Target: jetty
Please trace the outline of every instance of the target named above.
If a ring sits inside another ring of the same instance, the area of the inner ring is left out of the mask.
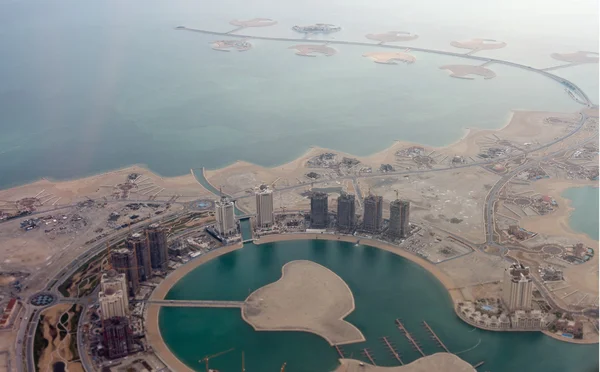
[[[393,357],[402,365],[404,365],[403,361],[401,359],[399,354],[395,348],[392,344],[388,339],[388,338],[384,336],[382,339],[384,343],[388,348]]]
[[[426,356],[426,355],[421,348],[418,343],[411,335],[399,319],[396,319],[395,321],[399,330],[402,332],[412,345],[414,349],[418,351],[423,357]]]
[[[426,321],[423,321],[423,324],[425,328],[426,328],[431,335],[432,339],[434,339],[436,342],[445,352],[450,353],[449,349],[446,346],[441,340],[435,333],[431,327],[430,327]]]
[[[362,350],[363,355],[368,359],[369,359],[370,363],[374,366],[376,366],[375,360],[374,359],[369,350],[369,349],[366,348]]]

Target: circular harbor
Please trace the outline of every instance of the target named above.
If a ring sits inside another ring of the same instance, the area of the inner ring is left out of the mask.
[[[421,345],[424,354],[429,355],[443,351],[432,339],[422,322],[426,321],[452,353],[474,365],[484,361],[484,370],[496,371],[513,370],[543,371],[548,370],[566,370],[575,363],[584,370],[597,367],[597,345],[571,345],[553,339],[538,332],[491,332],[475,329],[460,320],[455,314],[448,291],[436,277],[417,264],[388,251],[360,244],[319,239],[286,241],[256,245],[251,243],[202,264],[183,276],[169,291],[165,298],[169,301],[185,300],[244,301],[251,293],[280,279],[284,264],[298,260],[312,261],[332,271],[348,285],[354,297],[355,309],[343,319],[361,331],[367,341],[342,345],[341,349],[347,358],[364,359],[362,352],[367,348],[380,366],[394,366],[399,365],[380,338],[384,336],[395,345],[404,363],[409,363],[421,357],[396,326],[395,320],[400,318],[406,328]],[[255,331],[252,326],[244,321],[239,308],[162,307],[158,315],[158,325],[162,339],[172,354],[193,370],[201,371],[206,367],[197,361],[204,356],[232,349],[226,357],[212,359],[209,367],[221,370],[235,370],[241,368],[241,352],[244,351],[246,369],[278,370],[285,361],[288,371],[332,371],[338,366],[338,352],[323,337],[307,332],[279,331]]]

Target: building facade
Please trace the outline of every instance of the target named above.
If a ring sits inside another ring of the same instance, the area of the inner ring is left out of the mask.
[[[502,299],[506,307],[509,311],[522,310],[530,310],[532,301],[533,284],[529,268],[521,264],[512,264],[509,268],[505,269],[504,276],[502,294]]]
[[[313,192],[311,196],[310,224],[310,228],[320,229],[325,229],[328,225],[328,194],[323,192]]]
[[[152,269],[164,271],[168,270],[168,263],[169,259],[168,254],[168,248],[166,234],[163,228],[158,223],[150,224],[146,231],[146,235],[150,253],[150,260]]]
[[[223,196],[220,200],[215,203],[215,208],[216,226],[219,233],[224,236],[229,236],[234,235],[237,231],[237,227],[235,219],[234,207],[234,203],[227,198]]]
[[[120,290],[115,290],[109,287],[107,290],[99,293],[99,300],[101,312],[101,318],[104,320],[115,317],[127,317],[129,313],[128,305],[127,294]]]
[[[114,270],[125,275],[127,282],[129,296],[135,296],[139,289],[139,280],[137,264],[137,259],[133,251],[127,248],[122,248],[111,251],[111,264]]]
[[[363,221],[362,226],[363,230],[371,233],[375,233],[380,232],[383,224],[383,197],[379,196],[370,195],[364,198],[364,206]]]
[[[349,194],[343,194],[338,197],[337,202],[337,225],[339,229],[346,230],[351,230],[355,228],[356,222],[355,199],[355,195]]]
[[[397,199],[397,200],[390,202],[390,214],[389,225],[387,235],[395,239],[408,237],[410,232],[409,217],[410,203],[409,201]]]
[[[256,202],[256,211],[257,215],[256,220],[257,227],[262,228],[272,226],[274,222],[273,209],[273,191],[267,186],[263,185],[257,190],[255,194]]]
[[[129,236],[126,241],[125,244],[127,248],[135,252],[137,263],[138,273],[138,277],[140,281],[146,281],[150,279],[152,274],[152,270],[150,252],[147,239],[142,233],[134,233]]]
[[[131,329],[129,325],[129,319],[125,317],[114,317],[103,321],[103,333],[104,345],[107,350],[107,354],[108,358],[113,359],[120,358],[126,356],[133,351],[133,339]]]
[[[106,292],[110,290],[115,292],[120,290],[125,295],[123,299],[124,301],[124,305],[127,310],[129,309],[129,301],[128,297],[129,293],[127,279],[125,274],[118,273],[114,270],[110,270],[103,273],[101,277],[100,286],[100,292]]]

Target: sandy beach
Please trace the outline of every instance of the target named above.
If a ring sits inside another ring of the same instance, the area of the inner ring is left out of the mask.
[[[282,277],[277,281],[256,290],[246,299],[242,312],[243,319],[257,331],[301,331],[313,333],[325,339],[331,345],[341,345],[365,341],[365,337],[358,328],[343,319],[355,309],[354,299],[351,290],[347,285],[337,274],[323,266],[307,260],[297,260],[285,264],[282,268]]]

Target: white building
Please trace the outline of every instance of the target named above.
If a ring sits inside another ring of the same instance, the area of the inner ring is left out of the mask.
[[[227,198],[223,197],[215,203],[215,212],[217,229],[220,234],[224,236],[229,236],[235,234],[237,230],[237,227],[235,219],[234,207],[234,203]]]
[[[256,220],[257,227],[260,228],[267,227],[273,225],[274,221],[273,210],[273,191],[267,186],[263,185],[255,192],[256,202],[256,211],[257,215]]]
[[[505,305],[509,311],[522,310],[531,310],[533,284],[529,268],[521,264],[514,264],[505,270],[503,283],[502,298]]]
[[[100,284],[100,291],[105,293],[111,291],[116,292],[120,290],[125,295],[123,299],[125,308],[127,312],[129,311],[128,292],[128,287],[126,275],[121,273],[118,273],[114,270],[110,270],[102,274]]]
[[[121,290],[116,291],[111,288],[108,288],[107,291],[99,293],[99,299],[102,318],[104,320],[115,317],[127,317],[129,312],[126,306],[127,297],[125,293]]]

